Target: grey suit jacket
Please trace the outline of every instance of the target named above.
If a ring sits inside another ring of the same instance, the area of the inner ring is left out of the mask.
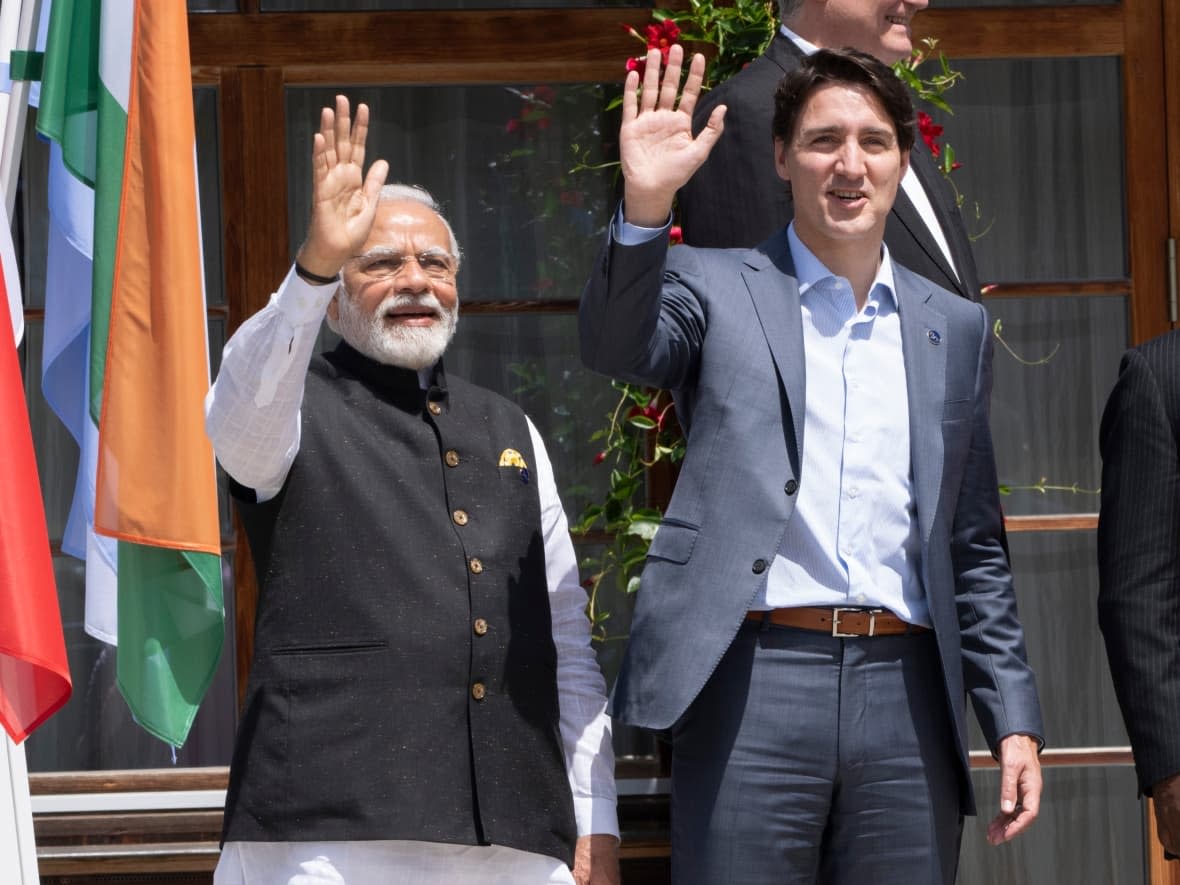
[[[629,646],[613,693],[613,712],[624,721],[653,729],[669,729],[691,704],[733,640],[778,551],[794,507],[805,436],[803,337],[798,288],[785,230],[753,250],[667,249],[661,238],[637,247],[606,243],[580,303],[579,324],[583,360],[594,370],[625,380],[672,390],[688,444],[673,497],[650,549],[637,599]],[[1000,543],[1001,517],[988,415],[991,377],[991,330],[984,310],[895,265],[909,404],[913,478],[921,541],[921,573],[943,665],[945,700],[954,727],[964,782],[964,812],[974,812],[968,773],[965,695],[970,694],[985,737],[994,750],[1002,737],[1017,732],[1042,735],[1040,709],[1032,671],[1028,666],[1009,567]]]
[[[763,54],[736,75],[708,92],[697,105],[693,117],[694,132],[700,130],[717,104],[727,104],[724,133],[703,165],[678,194],[678,215],[686,244],[709,247],[753,247],[782,228],[793,218],[793,208],[786,196],[786,186],[775,170],[772,133],[775,91],[784,74],[797,68],[803,55],[793,42],[779,32]],[[957,276],[907,194],[900,189],[887,222],[885,238],[893,260],[949,290],[975,301],[980,300],[980,284],[967,232],[952,187],[943,178],[922,139],[916,139],[910,162],[929,199],[958,271]]]

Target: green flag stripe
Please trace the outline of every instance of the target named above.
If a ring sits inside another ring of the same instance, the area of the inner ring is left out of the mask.
[[[95,422],[99,424],[109,334],[114,265],[116,255],[123,182],[124,158],[128,120],[126,111],[105,88],[100,88],[98,101],[97,153],[99,174],[95,188],[95,208],[90,361],[90,411]]]
[[[176,747],[183,745],[201,702],[215,674],[224,638],[224,624],[220,558],[212,554],[184,553],[169,549],[119,542],[119,572],[117,677],[119,688],[139,724],[154,736]]]
[[[100,0],[55,0],[52,7],[46,47],[41,96],[37,119],[37,131],[60,144],[66,168],[88,185],[94,187],[97,166],[96,145],[99,67]]]

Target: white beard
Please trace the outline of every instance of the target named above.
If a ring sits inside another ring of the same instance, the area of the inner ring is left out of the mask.
[[[394,293],[386,297],[372,314],[366,314],[357,305],[353,297],[342,286],[337,295],[337,316],[335,321],[329,320],[329,326],[356,350],[378,362],[413,370],[417,370],[431,366],[441,357],[455,334],[458,320],[458,303],[446,311],[432,293],[425,293],[418,296]],[[392,309],[411,305],[427,307],[437,312],[442,320],[428,327],[406,326],[388,326],[383,317]]]

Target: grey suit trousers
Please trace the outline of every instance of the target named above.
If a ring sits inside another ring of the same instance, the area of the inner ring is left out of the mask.
[[[820,882],[835,885],[949,885],[955,877],[962,823],[956,753],[934,633],[840,640],[817,632],[746,622],[698,698],[673,729],[672,798],[673,882],[677,885],[800,885]]]

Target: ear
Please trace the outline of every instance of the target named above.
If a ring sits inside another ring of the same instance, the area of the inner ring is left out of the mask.
[[[900,151],[900,177],[904,177],[909,168],[910,162],[911,150]]]
[[[779,177],[785,181],[790,182],[789,168],[787,164],[788,146],[782,138],[775,136],[774,143],[775,167]]]
[[[342,286],[338,286],[332,298],[327,305],[326,312],[328,319],[333,323],[337,321],[338,317],[338,299],[342,297],[344,291]]]

